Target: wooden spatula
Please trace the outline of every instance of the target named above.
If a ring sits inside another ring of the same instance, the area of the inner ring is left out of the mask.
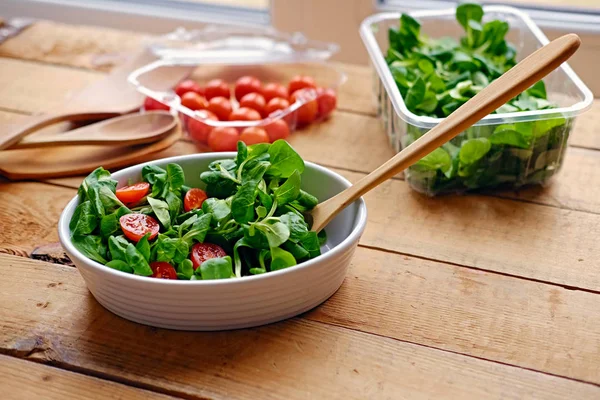
[[[141,114],[130,114],[110,119],[63,133],[48,135],[31,135],[25,138],[10,148],[11,150],[16,149],[64,146],[101,145],[130,146],[153,142],[161,139],[168,134],[177,124],[177,117],[166,111],[152,111]]]
[[[137,92],[135,88],[127,82],[127,77],[132,71],[153,61],[155,56],[145,50],[134,56],[130,61],[115,69],[106,77],[96,82],[69,98],[67,102],[40,115],[32,116],[24,124],[5,132],[0,127],[0,150],[9,148],[29,134],[48,125],[67,120],[74,121],[109,118],[128,113],[140,108],[143,102],[143,95]],[[183,78],[191,73],[194,67],[169,67],[154,71],[145,76],[145,83],[155,90],[166,90],[172,87]]]
[[[557,39],[546,45],[526,58],[489,85],[446,118],[434,128],[404,149],[391,159],[347,189],[335,196],[317,205],[311,212],[312,225],[311,230],[317,232],[323,229],[336,215],[350,204],[372,189],[406,169],[480,120],[543,78],[572,56],[579,47],[581,42],[578,36],[574,34],[568,34]]]

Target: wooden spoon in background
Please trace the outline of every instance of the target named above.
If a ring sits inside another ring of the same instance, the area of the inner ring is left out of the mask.
[[[526,58],[493,82],[455,111],[427,133],[418,139],[381,166],[339,194],[317,205],[310,213],[308,220],[312,219],[311,231],[320,232],[336,215],[350,204],[374,188],[406,169],[480,120],[543,78],[557,68],[574,54],[581,44],[579,37],[574,34],[568,34],[549,43]]]
[[[76,145],[107,145],[130,146],[153,142],[161,139],[168,134],[177,124],[177,118],[168,112],[169,111],[152,111],[141,114],[130,114],[110,119],[63,133],[48,135],[29,135],[8,150],[18,149]]]
[[[42,114],[30,117],[24,124],[4,130],[0,127],[0,150],[7,149],[29,134],[48,125],[63,121],[76,121],[109,118],[132,112],[140,108],[143,103],[144,96],[128,83],[127,78],[132,71],[153,61],[155,57],[150,53],[145,51],[139,53],[128,62],[113,70],[109,75],[87,87],[71,97],[63,104]],[[163,91],[170,89],[178,82],[192,72],[193,68],[188,66],[183,67],[177,66],[154,70],[144,77],[144,84],[154,90]]]

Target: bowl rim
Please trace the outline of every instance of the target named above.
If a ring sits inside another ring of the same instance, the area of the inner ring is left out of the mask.
[[[210,285],[244,285],[268,279],[273,279],[307,269],[324,262],[345,251],[358,241],[366,226],[367,218],[367,209],[363,197],[357,200],[358,204],[358,211],[355,217],[351,233],[337,245],[321,255],[292,267],[257,275],[247,276],[234,279],[200,280],[189,281],[182,280],[153,279],[148,277],[136,275],[116,270],[106,266],[83,255],[71,242],[69,224],[67,217],[69,209],[71,217],[79,200],[76,194],[67,204],[61,213],[58,223],[58,233],[61,244],[68,254],[74,254],[76,259],[81,259],[86,266],[99,272],[143,284],[156,285],[199,285],[203,286]],[[117,176],[134,172],[141,172],[143,166],[170,163],[176,163],[184,160],[195,159],[234,158],[237,152],[210,152],[168,157],[134,165],[110,174]],[[306,165],[316,170],[321,174],[328,175],[340,181],[349,187],[352,183],[336,172],[312,162],[305,161]]]

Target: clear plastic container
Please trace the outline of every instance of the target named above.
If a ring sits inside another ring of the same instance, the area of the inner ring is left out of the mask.
[[[188,31],[182,28],[147,44],[149,48],[159,59],[129,74],[128,80],[141,93],[170,106],[172,111],[200,121],[211,127],[227,126],[241,129],[252,126],[263,126],[284,118],[292,132],[296,127],[296,110],[306,103],[317,98],[316,90],[310,90],[286,109],[277,111],[259,121],[215,121],[203,118],[196,112],[182,105],[179,98],[173,90],[165,91],[157,90],[156,82],[160,81],[161,72],[170,68],[189,68],[191,73],[190,78],[203,86],[210,80],[218,78],[225,80],[232,90],[237,79],[245,75],[255,76],[264,83],[274,82],[286,85],[294,75],[311,75],[320,87],[336,89],[346,81],[346,75],[338,68],[325,61],[339,49],[336,44],[313,41],[309,40],[299,33],[289,34],[279,32],[271,28],[222,25],[211,25],[202,30]],[[234,108],[238,105],[232,96],[231,100]]]
[[[478,173],[474,176],[448,176],[440,171],[422,171],[415,167],[409,168],[405,173],[406,179],[412,188],[431,196],[439,194],[500,186],[514,188],[530,184],[546,184],[557,172],[561,166],[567,144],[567,140],[573,128],[576,116],[585,111],[592,105],[593,95],[568,65],[564,64],[544,79],[549,99],[559,108],[534,111],[494,114],[489,115],[451,141],[450,148],[456,149],[463,140],[490,136],[499,125],[515,124],[514,129],[527,128],[539,121],[546,120],[536,124],[544,126],[545,133],[534,137],[530,147],[525,149],[506,146],[494,146],[477,165]],[[371,59],[373,67],[373,89],[378,113],[393,148],[398,152],[438,124],[443,119],[416,115],[408,110],[384,58],[388,48],[388,28],[398,27],[401,13],[387,12],[370,16],[361,23],[360,33]],[[515,8],[502,6],[485,6],[484,22],[498,18],[509,23],[510,30],[506,37],[517,48],[517,60],[522,59],[550,41],[529,17]],[[452,37],[458,39],[463,33],[462,27],[455,20],[455,9],[413,12],[408,13],[421,23],[421,32],[431,37]]]

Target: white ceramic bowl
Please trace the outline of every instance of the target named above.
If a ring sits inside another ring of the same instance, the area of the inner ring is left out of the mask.
[[[295,316],[316,306],[331,296],[342,284],[351,259],[366,225],[367,214],[365,204],[362,199],[352,204],[332,221],[326,229],[328,240],[324,247],[322,255],[296,266],[269,273],[237,279],[202,281],[185,281],[163,280],[138,276],[117,271],[87,258],[74,247],[70,240],[69,222],[78,202],[77,196],[68,203],[61,216],[59,223],[59,236],[63,247],[80,272],[93,296],[107,309],[124,318],[147,325],[182,330],[222,330],[256,326],[274,322]],[[185,171],[187,185],[194,187],[204,187],[199,176],[213,160],[235,157],[235,153],[205,153],[163,159],[137,165],[114,173],[113,178],[119,181],[119,186],[127,184],[128,180],[140,181],[142,166],[149,164],[165,167],[168,163],[179,163]],[[302,187],[323,201],[348,187],[350,183],[338,174],[312,163],[307,162],[303,178]]]

